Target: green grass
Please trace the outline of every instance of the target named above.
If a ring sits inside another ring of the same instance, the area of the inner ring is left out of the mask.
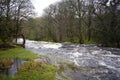
[[[31,63],[26,63],[25,65],[21,67],[19,71],[17,77],[16,75],[16,79],[25,80],[55,80],[56,68],[55,66],[46,64],[45,63],[37,62],[29,62]]]
[[[43,63],[39,62],[28,62],[26,63],[22,66],[21,67],[19,70],[17,75],[13,77],[7,76],[0,75],[2,76],[0,76],[1,80],[55,80],[55,78],[56,70],[57,70],[55,66]]]
[[[96,44],[96,42],[92,40],[88,41],[89,40],[84,40],[84,44]]]
[[[31,52],[24,49],[25,48],[17,47],[19,48],[15,48],[7,50],[0,50],[0,57],[14,58],[17,58],[25,60],[31,60],[37,58],[37,55],[36,55]]]
[[[53,41],[53,39],[51,38],[43,38],[42,41],[54,42]]]
[[[0,80],[55,80],[55,78],[56,70],[57,70],[55,66],[41,62],[34,62],[34,59],[37,58],[37,55],[34,54],[29,51],[25,50],[24,48],[18,47],[19,48],[15,48],[7,50],[0,50],[0,63],[4,64],[4,66],[0,64],[0,68],[3,69],[5,69],[6,67],[6,69],[10,67],[11,61],[9,60],[17,58],[24,60],[30,60],[26,62],[25,61],[24,65],[19,68],[18,73],[14,76],[13,77],[11,76],[0,75]]]

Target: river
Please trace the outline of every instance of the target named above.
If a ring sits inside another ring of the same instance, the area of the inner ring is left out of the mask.
[[[49,64],[52,64],[56,66],[58,70],[56,74],[56,80],[120,80],[120,49],[118,48],[111,48],[99,47],[93,44],[86,45],[82,44],[75,44],[67,42],[62,43],[46,42],[42,41],[38,41],[26,40],[26,46],[25,44],[26,49],[31,51],[34,53],[39,55],[40,56],[37,60],[36,58],[35,61],[43,61]],[[19,39],[19,43],[20,42],[23,40]]]

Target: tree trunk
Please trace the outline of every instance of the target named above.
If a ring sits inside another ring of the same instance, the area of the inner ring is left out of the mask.
[[[25,34],[18,34],[20,35],[16,35],[16,39],[15,40],[17,45],[17,40],[18,36],[22,37],[23,41],[21,45],[24,49],[25,47],[26,39],[24,35]]]
[[[25,49],[25,46],[26,40],[24,35],[22,33],[21,35],[23,39],[23,44],[22,44]]]

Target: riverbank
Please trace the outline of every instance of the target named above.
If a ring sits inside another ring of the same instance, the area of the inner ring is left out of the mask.
[[[0,79],[3,80],[18,80],[16,79],[23,80],[44,80],[42,79],[47,80],[55,80],[56,68],[55,66],[42,62],[39,61],[35,62],[34,59],[36,59],[38,56],[37,55],[32,53],[32,52],[26,50],[20,47],[16,47],[18,48],[14,48],[6,50],[0,50]],[[19,66],[17,67],[18,69],[15,75],[11,76],[10,71],[13,66],[16,67],[14,66]]]

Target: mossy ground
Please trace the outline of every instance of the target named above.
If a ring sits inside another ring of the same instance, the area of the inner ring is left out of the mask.
[[[14,58],[17,58],[25,60],[31,60],[37,58],[37,55],[36,55],[31,52],[24,49],[25,48],[17,47],[19,48],[15,48],[6,50],[0,50],[0,57]]]
[[[24,60],[28,60],[28,61],[24,63],[24,65],[20,67],[17,74],[13,77],[12,76],[0,75],[0,80],[55,80],[56,68],[55,66],[48,64],[47,64],[43,62],[34,62],[34,59],[37,58],[37,55],[34,54],[29,51],[26,50],[20,47],[16,48],[15,48],[7,50],[0,50],[0,61],[6,65],[9,66],[9,64],[8,64],[10,59],[18,58]]]
[[[20,67],[17,75],[13,77],[2,75],[0,75],[0,80],[55,80],[56,68],[55,66],[43,63],[39,62],[28,62],[30,63],[25,63],[24,65]]]
[[[55,80],[56,67],[52,65],[44,64],[46,63],[36,62],[31,62],[27,63],[19,69],[18,76],[16,76],[15,80],[17,79],[24,80]]]

